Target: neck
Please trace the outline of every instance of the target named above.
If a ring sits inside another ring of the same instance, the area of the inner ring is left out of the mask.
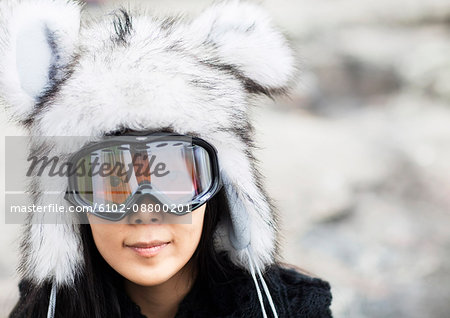
[[[178,306],[191,289],[195,279],[196,273],[193,276],[193,266],[189,261],[178,273],[165,282],[154,286],[144,286],[138,285],[126,279],[124,283],[125,290],[131,300],[139,306],[142,314],[148,318],[152,318],[156,317],[161,318],[174,318],[178,310]]]

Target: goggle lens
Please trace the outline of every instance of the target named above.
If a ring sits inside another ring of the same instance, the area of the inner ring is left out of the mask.
[[[137,144],[132,143],[128,144],[110,145],[106,147],[94,150],[82,157],[76,162],[77,172],[75,186],[77,194],[82,201],[91,205],[110,204],[125,204],[133,195],[142,190],[155,196],[164,204],[183,205],[189,204],[208,192],[214,181],[211,159],[207,150],[200,146],[187,141],[168,141]]]

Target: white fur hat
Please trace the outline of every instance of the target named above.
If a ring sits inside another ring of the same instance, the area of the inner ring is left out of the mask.
[[[276,214],[263,188],[253,154],[253,131],[248,112],[254,94],[270,95],[284,92],[293,76],[293,55],[284,37],[274,29],[266,14],[257,6],[246,2],[232,1],[217,3],[192,20],[181,17],[159,19],[140,12],[132,13],[122,9],[96,20],[80,24],[80,7],[78,3],[64,0],[5,0],[0,3],[0,101],[6,106],[11,118],[27,128],[31,136],[101,136],[120,129],[147,130],[169,129],[179,134],[195,134],[214,145],[218,151],[220,171],[231,210],[228,220],[222,220],[215,235],[216,249],[227,251],[232,261],[239,266],[250,270],[252,261],[258,270],[274,262],[277,246],[277,229]],[[37,284],[50,280],[59,285],[70,285],[83,267],[83,256],[78,227],[74,224],[44,224],[30,218],[24,229],[22,246],[21,275]],[[34,204],[42,203],[41,193],[46,190],[42,182],[33,182]],[[61,192],[65,191],[67,185],[61,184]],[[61,198],[61,205],[69,204]]]

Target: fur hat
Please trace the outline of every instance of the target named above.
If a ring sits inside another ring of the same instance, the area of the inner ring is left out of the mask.
[[[131,12],[122,9],[101,18],[80,23],[80,5],[76,2],[61,0],[5,0],[0,3],[0,99],[7,109],[12,119],[26,127],[31,136],[101,136],[120,129],[147,130],[169,129],[179,134],[194,134],[214,145],[218,152],[220,171],[230,208],[230,215],[219,223],[214,242],[217,250],[226,251],[235,264],[250,271],[253,264],[259,271],[275,261],[277,246],[277,217],[270,200],[264,190],[253,153],[254,146],[252,125],[248,118],[253,96],[259,94],[272,95],[284,92],[293,76],[294,58],[285,38],[273,27],[269,18],[258,6],[247,2],[233,1],[216,3],[192,20],[182,17],[157,18],[142,12]],[[75,276],[83,270],[83,256],[77,224],[44,224],[35,219],[30,219],[24,228],[20,269],[22,276],[38,284],[51,280],[58,286],[72,284]],[[45,182],[33,180],[34,204],[44,203]],[[68,205],[61,195],[61,205]],[[61,184],[62,192],[68,184]],[[56,152],[64,150],[49,147]]]

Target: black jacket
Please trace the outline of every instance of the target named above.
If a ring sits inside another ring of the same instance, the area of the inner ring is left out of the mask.
[[[232,264],[227,257],[222,254],[220,257],[225,257],[220,264],[226,264],[228,272],[226,278],[218,279],[214,278],[215,282],[206,280],[202,282],[196,281],[191,290],[182,301],[179,306],[176,318],[258,318],[262,317],[260,304],[252,277],[247,273]],[[314,278],[298,272],[292,269],[285,268],[278,265],[272,265],[264,275],[279,318],[331,318],[332,314],[329,307],[332,299],[329,283],[318,278]],[[117,293],[122,318],[146,318],[141,313],[139,308],[125,293],[123,288],[115,288]],[[22,280],[19,286],[21,298],[9,317],[21,317],[19,308],[23,302],[23,297],[29,292],[30,286],[29,282]],[[57,299],[57,317],[64,317],[64,309]],[[263,292],[264,300],[268,317],[272,317],[271,309]],[[44,298],[36,301],[48,302],[48,293]],[[220,277],[215,273],[210,273],[215,277]]]
[[[243,318],[263,317],[256,290],[252,277],[236,267],[233,268],[235,274],[233,279],[203,286],[196,282],[191,290],[181,302],[177,313],[176,318]],[[329,283],[318,278],[309,277],[294,270],[275,265],[271,267],[264,276],[267,283],[279,317],[284,318],[328,318],[333,317],[330,308],[332,297]],[[130,300],[126,294],[120,293],[119,299],[122,310],[122,318],[145,318],[136,304]],[[272,313],[266,298],[265,299],[267,317],[272,317]]]

